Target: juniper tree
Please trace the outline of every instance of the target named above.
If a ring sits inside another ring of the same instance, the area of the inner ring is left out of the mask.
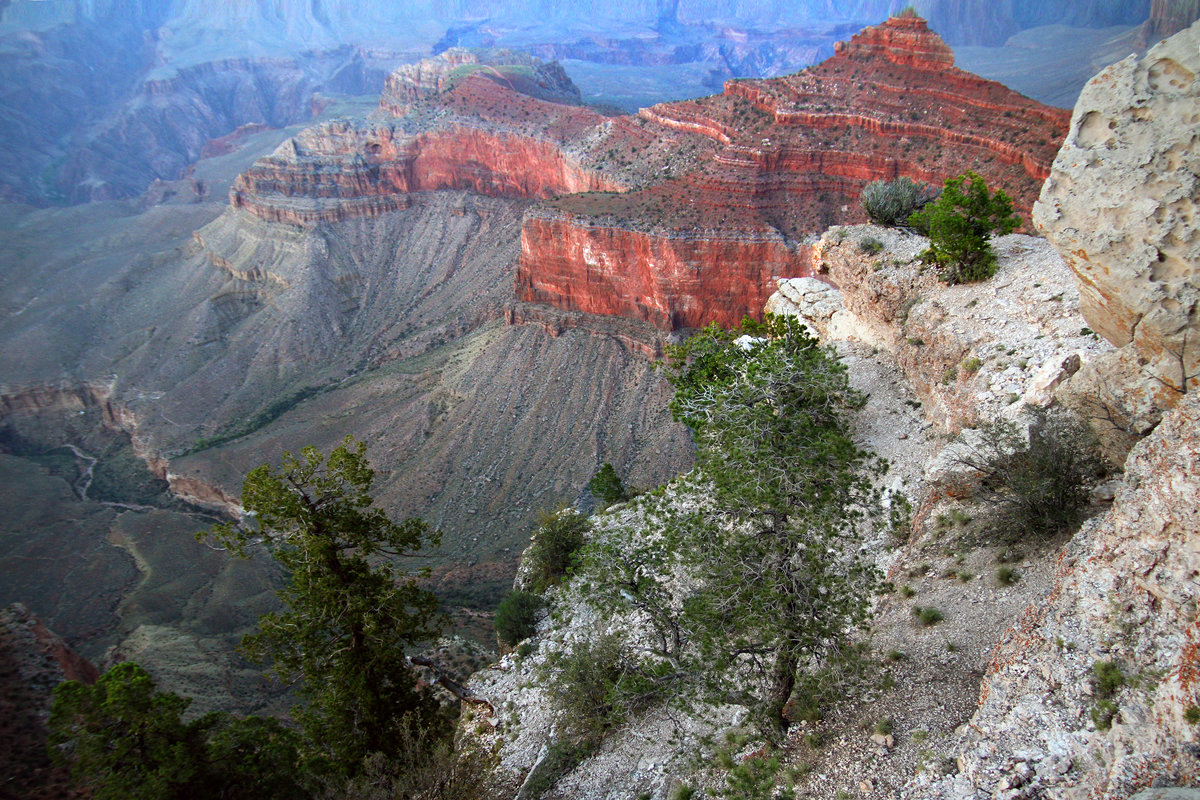
[[[935,264],[943,280],[955,284],[985,280],[993,275],[996,269],[996,255],[989,241],[991,234],[1009,234],[1022,224],[1020,218],[1014,215],[1011,199],[1001,190],[991,194],[983,178],[972,171],[947,181],[940,197],[909,218],[909,224],[929,237],[930,247],[920,256],[925,262]]]
[[[272,671],[285,682],[294,683],[305,704],[297,713],[310,750],[344,773],[354,773],[370,753],[398,758],[413,726],[424,727],[440,724],[434,702],[420,690],[406,653],[413,645],[436,636],[442,623],[434,594],[416,584],[421,573],[404,570],[399,562],[438,542],[441,535],[416,517],[395,522],[373,504],[370,491],[375,476],[365,457],[365,445],[349,437],[326,457],[313,447],[304,448],[299,457],[285,453],[278,471],[265,464],[249,472],[243,484],[242,504],[256,526],[217,525],[209,532],[215,541],[244,556],[249,546],[261,543],[287,572],[287,583],[279,593],[285,610],[260,617],[260,631],[243,638],[243,650],[254,660],[270,663]]]
[[[784,729],[783,709],[795,686],[798,673],[838,650],[855,627],[864,623],[877,578],[874,570],[858,556],[857,541],[864,524],[881,516],[881,499],[872,482],[886,465],[853,442],[849,416],[865,399],[850,387],[844,365],[791,319],[769,317],[765,325],[745,323],[742,332],[711,326],[669,352],[667,375],[676,390],[672,412],[693,431],[697,469],[678,485],[675,498],[649,496],[639,501],[640,523],[596,537],[586,553],[585,569],[596,591],[590,596],[602,606],[624,607],[640,614],[652,633],[636,646],[643,656],[638,666],[649,692],[668,681],[697,687],[707,699],[754,703],[768,729]],[[750,669],[765,680],[765,693],[751,700],[730,691],[730,680]],[[679,575],[686,575],[693,587],[682,596],[676,591]]]

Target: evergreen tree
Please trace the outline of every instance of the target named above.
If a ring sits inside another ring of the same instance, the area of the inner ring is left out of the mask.
[[[49,724],[51,755],[69,766],[73,779],[88,787],[95,800],[171,800],[207,796],[246,800],[281,800],[307,797],[297,747],[299,738],[275,719],[254,717],[240,718],[216,711],[186,724],[181,717],[192,701],[172,693],[158,691],[152,678],[138,664],[127,662],[112,667],[93,686],[70,680],[55,688]]]
[[[1011,200],[1002,190],[991,195],[983,178],[972,171],[946,182],[941,197],[910,217],[909,224],[929,237],[930,246],[920,257],[927,263],[935,264],[943,280],[955,284],[985,280],[996,273],[996,255],[988,239],[994,233],[1003,235],[1013,232],[1022,222],[1014,213]]]
[[[369,492],[375,476],[365,457],[365,445],[349,437],[326,457],[310,446],[297,457],[286,452],[278,471],[265,464],[248,473],[243,486],[242,506],[258,525],[253,529],[228,524],[213,526],[212,539],[243,556],[250,545],[261,543],[287,571],[287,584],[280,593],[285,609],[260,618],[260,632],[244,637],[243,648],[253,659],[269,662],[278,678],[296,685],[305,705],[297,712],[310,750],[344,774],[354,774],[370,753],[399,758],[414,729],[440,725],[435,703],[417,688],[416,676],[406,656],[410,647],[437,635],[442,624],[435,596],[415,582],[421,574],[404,570],[396,563],[439,541],[440,534],[415,517],[396,523],[374,505]]]
[[[586,550],[584,572],[597,605],[634,611],[651,629],[650,645],[635,645],[636,659],[623,668],[623,688],[641,685],[637,692],[663,693],[664,684],[673,683],[671,693],[686,698],[692,685],[703,700],[753,704],[768,733],[785,728],[782,713],[800,675],[840,651],[854,629],[865,622],[878,575],[858,554],[859,533],[882,516],[881,498],[872,481],[887,465],[853,443],[849,413],[863,404],[863,397],[849,386],[845,368],[830,350],[821,346],[792,318],[769,318],[765,324],[746,322],[741,332],[711,326],[669,352],[668,377],[676,388],[673,413],[692,430],[697,452],[696,471],[676,484],[676,495],[642,496],[637,511],[639,524],[598,535]],[[693,587],[680,596],[678,575],[688,575]],[[750,688],[749,674],[758,674],[760,689]]]

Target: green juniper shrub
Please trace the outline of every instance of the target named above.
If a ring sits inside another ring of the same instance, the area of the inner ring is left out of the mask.
[[[495,613],[494,622],[498,643],[504,648],[511,648],[535,634],[538,615],[544,605],[541,596],[523,591],[514,591],[505,597],[498,605]]]
[[[605,507],[628,500],[633,495],[621,480],[611,463],[605,462],[588,483],[588,489]]]
[[[1000,566],[996,572],[996,579],[998,584],[1004,586],[1008,586],[1017,582],[1020,577],[1018,572],[1010,567],[1006,566]]]
[[[944,615],[937,609],[933,607],[927,607],[913,606],[913,613],[919,623],[924,627],[931,627],[944,619]]]
[[[1200,724],[1200,707],[1193,705],[1187,708],[1184,713],[1184,717],[1185,721],[1192,725]]]
[[[985,280],[995,273],[996,257],[989,240],[991,233],[1007,234],[1018,228],[1022,221],[1013,212],[1011,199],[1003,192],[990,193],[983,178],[972,171],[947,181],[940,197],[909,218],[910,225],[930,238],[930,246],[921,256],[922,261],[937,266],[941,278],[948,283],[957,284]]]
[[[884,250],[885,244],[877,238],[873,237],[868,237],[859,241],[859,250],[863,253],[870,255],[876,255]]]
[[[1093,664],[1092,688],[1095,695],[1103,699],[1111,699],[1126,682],[1124,674],[1118,665],[1111,661],[1098,661]]]
[[[870,220],[875,224],[892,227],[904,226],[911,215],[919,211],[937,195],[937,190],[925,183],[919,183],[903,176],[891,181],[878,181],[868,184],[863,190],[860,201]]]
[[[1119,709],[1116,703],[1110,700],[1102,699],[1097,702],[1090,712],[1091,717],[1098,730],[1105,731],[1110,729]]]
[[[527,584],[532,591],[539,593],[562,580],[574,568],[578,551],[582,547],[589,524],[588,518],[572,508],[562,507],[542,514],[525,557],[528,568]]]
[[[574,741],[598,741],[607,730],[623,721],[657,698],[659,690],[655,669],[627,652],[622,637],[617,634],[604,634],[592,640],[576,642],[569,651],[555,653],[541,669],[547,682],[550,703],[558,716],[562,730]]]

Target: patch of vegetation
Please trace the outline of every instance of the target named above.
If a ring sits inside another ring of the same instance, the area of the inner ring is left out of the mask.
[[[654,665],[627,652],[620,634],[604,634],[592,640],[577,642],[570,650],[556,653],[541,667],[542,676],[547,682],[549,699],[560,721],[560,728],[574,741],[597,742],[612,727],[621,723],[659,697],[666,685],[661,679],[663,675]]]
[[[501,601],[495,610],[494,623],[498,643],[505,648],[511,648],[535,634],[538,615],[545,604],[540,595],[515,590]]]
[[[940,197],[924,209],[909,218],[909,224],[930,238],[930,246],[920,257],[926,263],[936,265],[941,279],[951,284],[981,281],[993,276],[996,269],[996,255],[988,239],[993,233],[1008,234],[1020,226],[1021,220],[1013,212],[1011,199],[1003,192],[990,193],[983,178],[973,172],[968,173],[947,181]]]
[[[861,252],[868,255],[876,255],[883,251],[885,246],[883,242],[877,238],[873,237],[867,237],[859,241],[858,245]]]
[[[1123,672],[1115,662],[1109,661],[1098,661],[1093,664],[1092,686],[1094,695],[1103,699],[1111,699],[1126,683],[1126,678]]]
[[[131,443],[112,450],[99,457],[93,469],[92,481],[88,491],[89,497],[98,501],[146,505],[168,506],[172,501],[168,483],[151,473],[145,462],[135,455]]]
[[[558,583],[570,574],[577,564],[577,556],[585,540],[585,535],[590,526],[588,519],[573,508],[562,507],[541,514],[530,545],[523,557],[529,588],[536,593],[542,593],[549,587]]]
[[[627,488],[618,475],[611,463],[605,462],[590,480],[588,484],[588,489],[605,508],[614,504],[626,501],[632,497],[633,493]]]
[[[871,221],[876,224],[891,227],[897,227],[905,225],[911,216],[920,210],[938,195],[937,190],[923,182],[918,183],[907,177],[903,176],[891,181],[875,181],[865,187],[860,198],[861,205]]]
[[[919,623],[924,627],[929,627],[935,625],[944,619],[944,615],[937,608],[913,606],[913,614]]]
[[[127,661],[110,668],[93,686],[70,680],[55,688],[48,726],[52,758],[69,769],[74,780],[89,787],[91,796],[97,800],[147,800],[204,796],[253,797],[269,800],[306,796],[298,735],[278,720],[262,717],[238,718],[222,712],[210,713],[185,724],[182,717],[191,701],[176,694],[158,691],[154,680],[138,665]]]
[[[274,401],[248,419],[229,427],[222,432],[210,437],[202,437],[190,448],[180,455],[187,455],[216,447],[249,435],[265,427],[303,402],[329,390],[331,386],[312,386],[299,389]]]
[[[710,326],[681,345],[669,348],[668,377],[675,389],[672,412],[693,431],[697,469],[674,484],[678,493],[700,500],[686,507],[650,492],[641,499],[637,524],[607,529],[587,544],[581,578],[602,614],[638,612],[650,625],[649,645],[635,651],[634,668],[679,703],[730,702],[730,680],[748,664],[743,654],[752,652],[765,689],[745,692],[736,699],[751,708],[765,736],[774,738],[786,729],[785,707],[819,668],[828,669],[846,653],[854,629],[864,624],[880,578],[856,546],[862,535],[888,524],[886,506],[871,480],[884,469],[878,458],[855,445],[848,413],[862,406],[863,397],[849,386],[845,367],[793,319],[769,317],[765,323],[745,322],[741,331]],[[697,577],[699,590],[679,604],[667,577],[682,569]]]
[[[1110,700],[1104,699],[1097,702],[1090,711],[1090,715],[1098,730],[1105,731],[1110,729],[1114,720],[1119,712],[1119,708],[1116,703]]]
[[[980,426],[980,443],[959,462],[982,474],[978,498],[992,509],[988,525],[1004,540],[1013,541],[1033,537],[1046,537],[1074,530],[1083,519],[1090,502],[1090,487],[1105,471],[1096,438],[1085,424],[1064,413],[1040,412],[1032,422],[1026,440],[1013,422],[999,420]]]
[[[1020,578],[1019,572],[1007,566],[1000,566],[996,572],[996,580],[999,585],[1005,586],[1009,586],[1017,582]]]

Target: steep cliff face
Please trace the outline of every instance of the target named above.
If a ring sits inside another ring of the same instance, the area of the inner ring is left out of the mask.
[[[1143,44],[1151,44],[1185,29],[1200,18],[1200,0],[1152,0],[1149,19],[1143,24],[1140,36]]]
[[[563,193],[611,189],[617,184],[583,167],[556,143],[509,130],[489,130],[463,125],[410,134],[389,126],[362,126],[339,121],[306,130],[238,178],[230,192],[231,204],[265,220],[305,226],[355,217],[374,216],[409,206],[411,193],[445,189],[464,190],[489,197],[539,198]]]
[[[30,800],[54,800],[80,796],[73,788],[66,768],[52,766],[47,750],[45,723],[49,710],[51,689],[66,679],[91,683],[98,677],[96,668],[69,648],[64,641],[52,632],[24,605],[14,604],[0,610],[0,717],[0,768],[5,776],[5,794]]]
[[[644,188],[620,194],[590,194],[549,202],[532,216],[524,233],[516,284],[519,299],[571,309],[627,314],[670,330],[718,319],[727,323],[758,312],[772,290],[771,275],[808,275],[803,239],[836,222],[864,219],[856,199],[867,182],[905,175],[937,184],[970,168],[984,175],[990,186],[1006,190],[1027,214],[1068,122],[1067,112],[1040,105],[1001,86],[954,68],[951,49],[918,18],[895,18],[840,45],[833,59],[795,75],[767,81],[730,81],[720,96],[644,109],[640,117],[667,140],[680,136],[708,141],[697,168],[664,181],[652,171],[643,171]],[[637,161],[640,147],[625,145],[609,152],[613,159]]]
[[[1090,326],[1122,349],[1079,377],[1079,403],[1091,402],[1094,414],[1111,420],[1115,432],[1145,433],[1162,413],[1200,385],[1200,239],[1195,223],[1200,185],[1200,145],[1195,134],[1200,100],[1200,27],[1199,23],[1152,48],[1142,61],[1130,56],[1097,75],[1087,86],[1076,107],[1069,134],[1035,210],[1035,221],[1059,250],[1080,282],[1084,314]]]

